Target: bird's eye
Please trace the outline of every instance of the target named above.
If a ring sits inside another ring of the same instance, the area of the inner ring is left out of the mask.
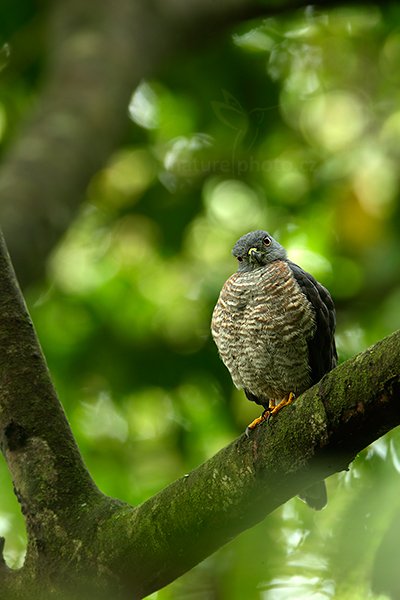
[[[244,257],[238,256],[237,259],[239,262],[242,262],[243,258]]]
[[[271,244],[271,240],[270,238],[266,236],[267,237],[263,238],[263,244],[266,246],[270,246]]]

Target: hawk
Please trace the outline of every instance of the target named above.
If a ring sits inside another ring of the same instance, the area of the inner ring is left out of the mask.
[[[323,375],[335,367],[338,362],[334,337],[335,325],[335,308],[329,292],[310,274],[288,259],[285,249],[267,232],[258,230],[242,236],[233,247],[232,253],[238,262],[238,269],[224,284],[213,312],[211,327],[213,336],[222,360],[230,372],[233,382],[237,388],[243,389],[248,399],[264,407],[263,414],[252,422],[246,430],[247,435],[258,425],[276,414],[296,397],[321,379]],[[320,509],[327,503],[326,487],[323,481],[308,488],[301,497],[313,508]]]

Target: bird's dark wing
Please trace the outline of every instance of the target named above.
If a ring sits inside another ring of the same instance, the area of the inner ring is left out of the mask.
[[[309,359],[313,384],[320,380],[323,375],[335,367],[337,363],[337,355],[334,335],[336,320],[334,304],[329,292],[310,274],[294,263],[288,261],[289,266],[297,283],[312,306],[315,314],[316,329],[313,337],[308,341]]]

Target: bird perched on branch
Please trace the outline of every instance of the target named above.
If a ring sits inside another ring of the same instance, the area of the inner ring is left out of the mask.
[[[248,399],[264,407],[263,413],[249,425],[246,431],[247,435],[261,423],[273,417],[296,397],[321,379],[323,375],[336,366],[337,356],[334,337],[335,323],[335,308],[329,292],[308,273],[287,258],[286,250],[267,232],[259,230],[243,235],[233,247],[232,253],[238,262],[238,269],[224,284],[212,316],[212,334],[222,359],[229,371],[236,387],[243,389]],[[308,488],[301,496],[312,508],[321,509],[327,502],[325,482],[321,481]]]

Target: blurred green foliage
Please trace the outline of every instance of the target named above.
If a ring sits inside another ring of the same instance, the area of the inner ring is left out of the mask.
[[[400,226],[398,161],[400,156],[400,9],[395,5],[384,9],[348,6],[321,13],[311,8],[298,13],[246,23],[190,55],[180,56],[156,79],[143,82],[132,95],[125,143],[90,183],[82,210],[48,262],[48,279],[27,291],[27,299],[52,375],[88,468],[103,492],[136,504],[208,458],[239,434],[258,411],[233,386],[209,336],[210,315],[223,281],[236,268],[229,250],[240,235],[254,228],[266,228],[283,243],[291,258],[313,274],[332,291],[338,310],[337,345],[342,361],[400,327]],[[385,536],[400,509],[400,435],[396,430],[359,455],[349,471],[328,479],[329,506],[318,515],[294,499],[169,587],[153,595],[158,600],[181,598],[202,599],[376,599],[399,575],[392,570],[381,584],[375,566],[375,555],[396,552],[392,540],[385,551]],[[8,7],[0,41],[0,139],[3,153],[32,102],[40,100],[39,77],[43,48],[28,53],[45,25],[45,9],[27,0]],[[5,465],[1,464],[0,535],[5,535],[8,564],[17,565],[23,560],[24,528]]]

